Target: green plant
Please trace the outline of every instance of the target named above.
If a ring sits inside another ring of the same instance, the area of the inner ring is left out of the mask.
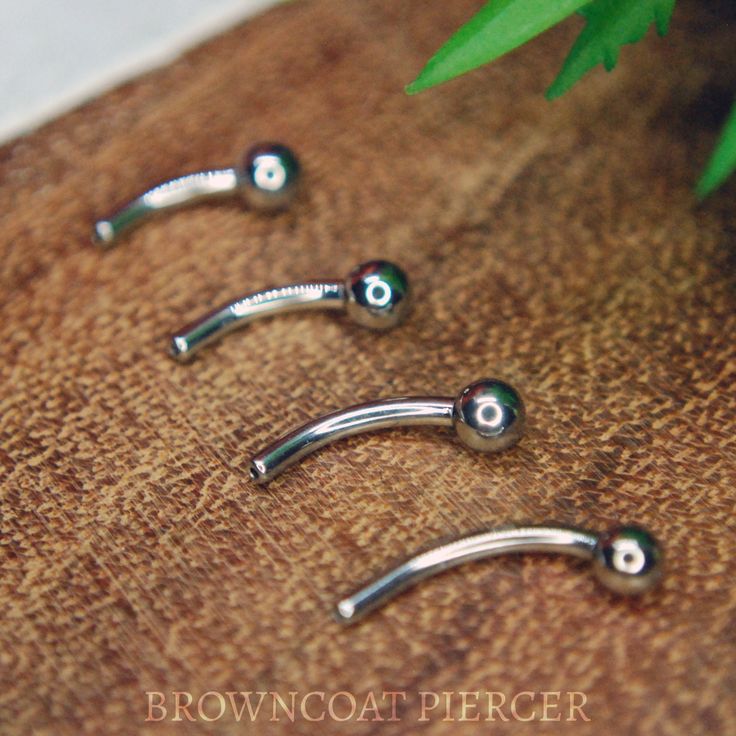
[[[615,67],[622,46],[640,41],[654,22],[660,35],[666,35],[676,0],[561,0],[491,0],[449,39],[429,61],[419,75],[406,89],[409,94],[418,93],[496,59],[523,44],[576,12],[585,17],[586,23],[564,62],[561,70],[545,94],[549,100],[555,99],[567,91],[591,69],[600,63],[609,71]],[[703,198],[720,186],[736,168],[736,104],[735,104],[696,188],[697,195]]]

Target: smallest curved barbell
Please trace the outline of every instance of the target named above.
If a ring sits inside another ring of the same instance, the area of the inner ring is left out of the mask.
[[[375,260],[358,265],[341,281],[324,281],[306,282],[268,289],[242,296],[218,308],[181,329],[171,338],[170,355],[180,362],[187,362],[202,348],[234,330],[245,326],[257,318],[288,312],[325,309],[346,311],[353,321],[365,327],[380,330],[392,328],[403,320],[410,306],[410,290],[408,278],[402,269],[389,261]]]
[[[453,427],[461,441],[469,448],[482,452],[495,452],[508,449],[522,437],[525,421],[525,406],[518,392],[505,382],[495,379],[483,379],[468,385],[455,397],[429,397],[423,396],[394,398],[361,404],[328,414],[304,425],[284,436],[254,456],[251,461],[250,470],[251,479],[258,483],[266,483],[308,454],[335,440],[368,431],[401,426],[434,426]]]
[[[95,224],[93,240],[103,248],[113,246],[121,234],[133,228],[156,214],[194,203],[231,197],[239,195],[245,206],[260,211],[273,211],[285,208],[293,199],[299,179],[300,167],[297,157],[288,147],[277,143],[259,143],[248,150],[239,166],[231,168],[202,171],[188,174],[160,184],[145,192],[118,211]]]
[[[410,559],[338,603],[335,609],[335,616],[342,624],[351,624],[422,580],[468,561],[525,552],[560,553],[590,561],[597,579],[607,588],[617,593],[628,595],[643,593],[652,588],[662,576],[662,555],[658,543],[648,531],[634,525],[618,527],[601,535],[574,528],[539,526],[509,528],[474,534],[431,549]]]

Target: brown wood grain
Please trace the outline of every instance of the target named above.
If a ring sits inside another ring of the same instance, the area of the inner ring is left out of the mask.
[[[0,732],[7,734],[261,733],[266,734],[448,734],[480,727],[446,720],[417,724],[418,691],[583,691],[591,723],[481,723],[488,733],[734,734],[736,634],[734,499],[736,495],[736,220],[733,182],[701,207],[690,192],[735,88],[733,12],[723,20],[728,4],[679,5],[670,35],[627,48],[614,75],[597,70],[560,101],[548,105],[542,97],[577,29],[574,21],[481,71],[412,99],[401,90],[445,37],[477,8],[478,1],[311,0],[281,7],[0,149],[0,499]],[[658,592],[634,602],[599,589],[584,568],[554,557],[506,559],[471,565],[427,582],[354,628],[341,630],[329,617],[336,600],[407,554],[441,537],[503,523],[554,521],[599,529],[632,520],[650,527],[667,546],[668,576]],[[247,480],[249,454],[298,421],[356,401],[408,393],[448,393],[485,374],[503,377],[523,391],[529,411],[528,434],[517,449],[488,459],[466,451],[444,431],[397,431],[353,438],[314,455],[264,489]],[[262,322],[228,338],[185,367],[166,356],[167,335],[206,309],[239,292],[303,278],[334,277],[371,256],[395,259],[411,274],[417,295],[413,317],[398,331],[375,335],[332,315],[297,315]],[[148,224],[108,254],[88,242],[93,220],[156,181],[207,165],[229,165],[248,144],[263,138],[285,141],[300,152],[307,177],[303,196],[289,213],[267,218],[227,205],[190,209]],[[286,722],[146,723],[146,691],[354,691],[407,691],[399,723]]]

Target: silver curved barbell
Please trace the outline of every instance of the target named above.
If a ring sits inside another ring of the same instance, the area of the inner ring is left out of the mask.
[[[618,527],[602,535],[567,527],[534,526],[502,529],[474,534],[431,549],[408,560],[338,603],[335,609],[335,618],[344,625],[353,623],[424,579],[469,561],[509,554],[528,552],[560,553],[587,560],[592,564],[594,573],[603,585],[616,593],[629,595],[642,593],[652,588],[662,576],[662,554],[658,543],[647,530],[634,525]]]
[[[251,479],[258,483],[266,483],[305,456],[333,441],[367,431],[402,426],[434,426],[453,427],[461,441],[469,448],[482,452],[498,452],[516,444],[522,436],[525,422],[525,407],[520,395],[513,387],[497,379],[482,379],[464,388],[457,397],[406,397],[381,400],[358,405],[329,414],[310,422],[287,434],[258,453],[251,459],[250,470]]]
[[[202,348],[238,328],[245,326],[257,318],[288,312],[311,310],[345,310],[355,323],[377,330],[393,328],[404,319],[410,306],[410,290],[408,278],[402,269],[389,261],[373,260],[356,266],[343,281],[307,282],[269,289],[248,294],[228,303],[181,329],[171,338],[170,355],[180,362],[188,361]]]
[[[261,211],[273,211],[286,207],[293,199],[299,179],[300,167],[297,157],[288,147],[275,143],[259,143],[248,150],[239,166],[231,168],[196,172],[162,183],[147,191],[113,214],[95,224],[93,238],[96,243],[103,248],[111,247],[123,233],[132,229],[156,214],[194,203],[219,199],[240,195],[246,206]]]

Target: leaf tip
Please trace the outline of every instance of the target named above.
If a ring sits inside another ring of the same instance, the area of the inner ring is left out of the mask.
[[[550,102],[555,100],[562,96],[565,90],[555,81],[549,87],[544,94],[546,100]]]
[[[702,203],[718,186],[715,182],[711,181],[709,177],[704,175],[698,181],[695,186],[694,191],[696,197],[699,203]]]
[[[658,35],[664,37],[668,32],[674,10],[675,0],[668,0],[663,7],[659,6],[655,6],[655,23]]]
[[[425,65],[413,81],[406,85],[405,89],[408,95],[414,95],[437,85],[446,80],[438,76],[434,68],[435,64],[433,58]]]

